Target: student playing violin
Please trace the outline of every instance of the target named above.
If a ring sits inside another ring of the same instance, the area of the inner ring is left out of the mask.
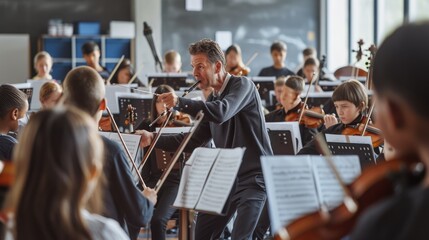
[[[346,127],[350,125],[354,125],[361,124],[364,118],[363,113],[367,108],[368,102],[368,98],[365,87],[364,88],[363,84],[356,80],[350,80],[343,83],[337,87],[333,93],[332,98],[338,115],[341,123],[337,123],[337,119],[332,115],[325,115],[324,120],[326,124],[331,126],[321,132],[324,134],[341,134]],[[312,140],[303,147],[297,154],[303,155],[307,154],[314,155],[318,155],[320,154],[316,148],[314,140]]]
[[[158,193],[158,200],[152,217],[150,226],[152,239],[157,239],[161,240],[166,239],[166,229],[167,223],[176,210],[177,209],[172,207],[178,191],[180,180],[180,173],[179,169],[173,169],[167,178],[165,183]],[[162,175],[164,170],[169,166],[159,164],[154,150],[144,166],[142,172],[142,177],[149,187],[154,187]],[[190,115],[177,112],[168,123],[167,127],[179,127],[191,123]],[[158,99],[158,95],[154,95],[152,103],[152,108],[151,121],[156,120],[166,109],[165,104]],[[174,89],[167,85],[161,85],[155,90],[155,94],[161,94],[170,92],[174,92]],[[164,116],[159,118],[158,121],[148,130],[154,131],[156,127],[160,127],[167,119],[167,113]]]
[[[298,76],[289,76],[286,80],[282,88],[283,88],[281,94],[280,101],[282,108],[269,113],[270,114],[265,115],[266,122],[273,122],[294,121],[298,121],[300,111],[302,110],[303,103],[300,96],[303,91],[304,87],[304,79]],[[317,133],[324,128],[323,124],[315,128],[307,128],[304,124],[300,124],[300,129],[303,145],[310,141],[313,137]]]
[[[230,46],[229,46],[225,52],[226,63],[225,67],[227,72],[233,75],[242,76],[247,76],[250,72],[250,68],[249,68],[243,63],[240,45],[234,44]]]
[[[389,198],[378,203],[367,210],[360,218],[351,238],[355,240],[366,239],[428,239],[429,233],[428,223],[429,215],[429,175],[427,171],[429,164],[429,129],[427,125],[429,121],[429,109],[427,105],[427,91],[429,84],[427,71],[429,64],[427,57],[429,50],[429,23],[425,23],[411,24],[400,27],[385,39],[378,50],[374,61],[373,83],[377,106],[376,114],[377,122],[386,139],[396,150],[396,156],[403,156],[395,160],[406,163],[416,159],[421,161],[426,168],[423,178],[418,185],[406,187]],[[411,154],[416,157],[403,157]],[[399,46],[407,46],[403,48]]]

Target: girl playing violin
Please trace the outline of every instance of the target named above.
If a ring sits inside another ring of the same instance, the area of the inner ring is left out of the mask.
[[[227,48],[227,49],[225,53],[226,63],[226,71],[231,74],[233,75],[242,76],[247,76],[250,72],[250,68],[247,67],[243,62],[241,53],[241,49],[238,44],[234,44]]]
[[[300,112],[304,103],[302,101],[300,96],[304,89],[304,79],[298,76],[288,76],[285,82],[282,87],[280,98],[280,102],[282,106],[282,108],[269,113],[270,114],[265,115],[266,122],[273,122],[294,121],[298,121],[299,115]],[[303,144],[305,144],[311,140],[315,134],[324,129],[324,125],[321,125],[316,128],[307,128],[304,124],[300,124],[300,128],[301,136]]]
[[[338,115],[341,122],[337,124],[337,119],[332,115],[325,115],[324,120],[326,124],[331,126],[321,132],[324,134],[341,134],[345,128],[346,128],[350,125],[354,125],[361,124],[364,117],[363,113],[367,109],[368,101],[366,90],[362,83],[356,80],[349,80],[338,86],[333,93],[332,98]],[[304,155],[308,154],[313,155],[318,155],[320,154],[316,148],[314,140],[312,140],[303,147],[297,154]]]
[[[399,28],[386,38],[378,50],[374,61],[373,81],[374,91],[377,103],[376,117],[380,127],[386,139],[396,150],[395,156],[403,155],[395,160],[405,163],[420,160],[426,168],[423,178],[418,185],[405,187],[394,195],[372,206],[361,216],[351,238],[355,240],[366,239],[428,239],[429,233],[428,223],[429,215],[429,175],[427,171],[429,164],[429,130],[428,126],[429,118],[429,109],[427,105],[427,91],[429,84],[427,71],[429,64],[427,57],[429,50],[429,22],[404,25]],[[415,155],[415,157],[405,157],[403,156]],[[397,46],[407,46],[402,48]]]
[[[3,239],[85,239],[89,240],[106,239],[129,239],[116,221],[87,212],[88,203],[90,199],[93,207],[100,207],[100,201],[97,183],[100,178],[103,164],[103,145],[93,120],[83,112],[76,109],[58,109],[41,111],[33,116],[24,130],[19,144],[14,152],[13,160],[16,165],[16,176],[14,185],[7,200],[6,208],[7,214],[6,233]]]
[[[173,169],[169,176],[167,178],[165,183],[158,193],[158,201],[155,207],[151,221],[151,233],[152,239],[157,239],[161,240],[166,239],[166,229],[167,223],[176,210],[175,208],[171,207],[176,197],[178,191],[180,179],[180,174],[179,169]],[[160,164],[157,160],[156,154],[154,150],[142,169],[142,176],[148,187],[154,187],[160,178],[164,170],[169,165],[164,165],[160,166]],[[189,115],[177,112],[168,123],[167,127],[180,127],[191,123],[191,119]],[[154,95],[152,103],[152,121],[156,120],[166,109],[165,104],[158,99],[158,95]],[[167,85],[160,85],[155,91],[156,94],[160,94],[170,92],[174,92],[173,88]],[[168,114],[166,114],[162,117],[156,122],[148,131],[154,131],[156,127],[160,127],[166,120]]]

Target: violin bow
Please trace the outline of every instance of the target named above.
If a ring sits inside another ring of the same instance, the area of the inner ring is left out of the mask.
[[[128,84],[132,84],[132,82],[136,79],[138,75],[143,69],[144,65],[142,63],[141,68],[137,69],[137,70],[133,76],[131,78],[128,83]]]
[[[147,187],[136,165],[122,136],[117,125],[109,108],[107,106],[106,109],[112,122],[113,126],[114,126],[117,133],[123,146],[128,157],[130,162],[132,163],[133,168],[136,172],[139,179],[142,184],[144,190]]]
[[[111,80],[116,72],[120,65],[124,59],[124,55],[122,55],[122,56],[115,66],[115,67],[111,73],[109,77],[106,81],[106,85],[110,85]]]
[[[173,113],[173,111],[169,111],[167,118],[164,122],[159,130],[156,134],[143,158],[143,159],[138,168],[140,170],[143,168],[154,148],[162,133],[162,132],[167,125]],[[166,114],[167,111],[164,111],[161,115],[152,122],[151,125],[157,122],[157,120],[161,117]]]
[[[178,149],[175,153],[166,171],[164,171],[161,177],[156,184],[154,188],[155,192],[158,193],[163,184],[181,155],[184,149],[187,145],[193,134],[198,127],[202,120],[204,116],[204,114],[201,110],[196,116],[196,118],[193,125],[188,134],[183,140],[180,145]]]
[[[327,163],[330,168],[334,174],[335,177],[340,185],[345,196],[343,201],[347,209],[350,213],[354,213],[358,210],[358,206],[355,200],[354,200],[350,191],[346,186],[345,182],[344,181],[340,175],[336,167],[333,162],[332,155],[326,142],[322,134],[318,134],[315,136],[315,140],[316,144],[319,148],[324,156]]]
[[[309,92],[312,85],[312,84],[315,80],[318,75],[318,73],[314,72],[313,71],[313,76],[309,84],[303,106],[301,110],[299,118],[298,123],[300,123],[302,119],[306,105],[306,104],[308,100]]]
[[[246,66],[246,67],[258,56],[259,52],[255,52],[249,59],[245,64],[244,66]]]
[[[371,119],[371,116],[375,107],[375,100],[373,100],[373,102],[369,112],[368,115],[367,119],[365,123],[364,128],[362,132],[362,135],[360,136],[364,136],[364,135],[368,127],[369,123]]]

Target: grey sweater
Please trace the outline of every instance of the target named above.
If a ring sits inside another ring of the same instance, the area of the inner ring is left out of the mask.
[[[204,145],[213,138],[216,148],[225,148],[246,147],[241,166],[238,173],[238,183],[252,177],[262,174],[260,159],[260,155],[272,155],[272,151],[270,141],[266,129],[264,116],[262,111],[261,102],[258,92],[254,84],[246,78],[231,76],[224,90],[217,98],[212,93],[208,98],[206,102],[192,100],[184,98],[179,98],[179,103],[176,107],[179,111],[187,113],[195,117],[201,109],[204,113],[204,119],[200,126],[195,132],[185,151],[190,152],[195,148]],[[169,151],[175,151],[183,138],[184,134],[180,134],[173,136],[162,136],[159,140],[156,146]]]

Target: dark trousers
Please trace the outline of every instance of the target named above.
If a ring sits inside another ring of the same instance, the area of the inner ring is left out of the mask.
[[[264,236],[270,226],[270,222],[268,208],[268,202],[267,200],[263,209],[260,217],[254,232],[253,235],[253,239],[261,240],[264,239]]]
[[[227,212],[225,216],[221,216],[202,213],[199,213],[196,224],[195,239],[202,240],[207,240],[218,239],[229,221],[237,210],[237,216],[234,223],[231,238],[235,240],[246,240],[251,239],[266,199],[265,187],[263,181],[262,175],[258,175],[239,184],[233,189],[227,202],[229,205]]]
[[[166,226],[168,221],[177,209],[172,207],[178,191],[179,185],[175,183],[166,182],[159,191],[158,196],[158,200],[154,210],[153,215],[151,221],[151,233],[152,239],[161,240],[166,240]]]

